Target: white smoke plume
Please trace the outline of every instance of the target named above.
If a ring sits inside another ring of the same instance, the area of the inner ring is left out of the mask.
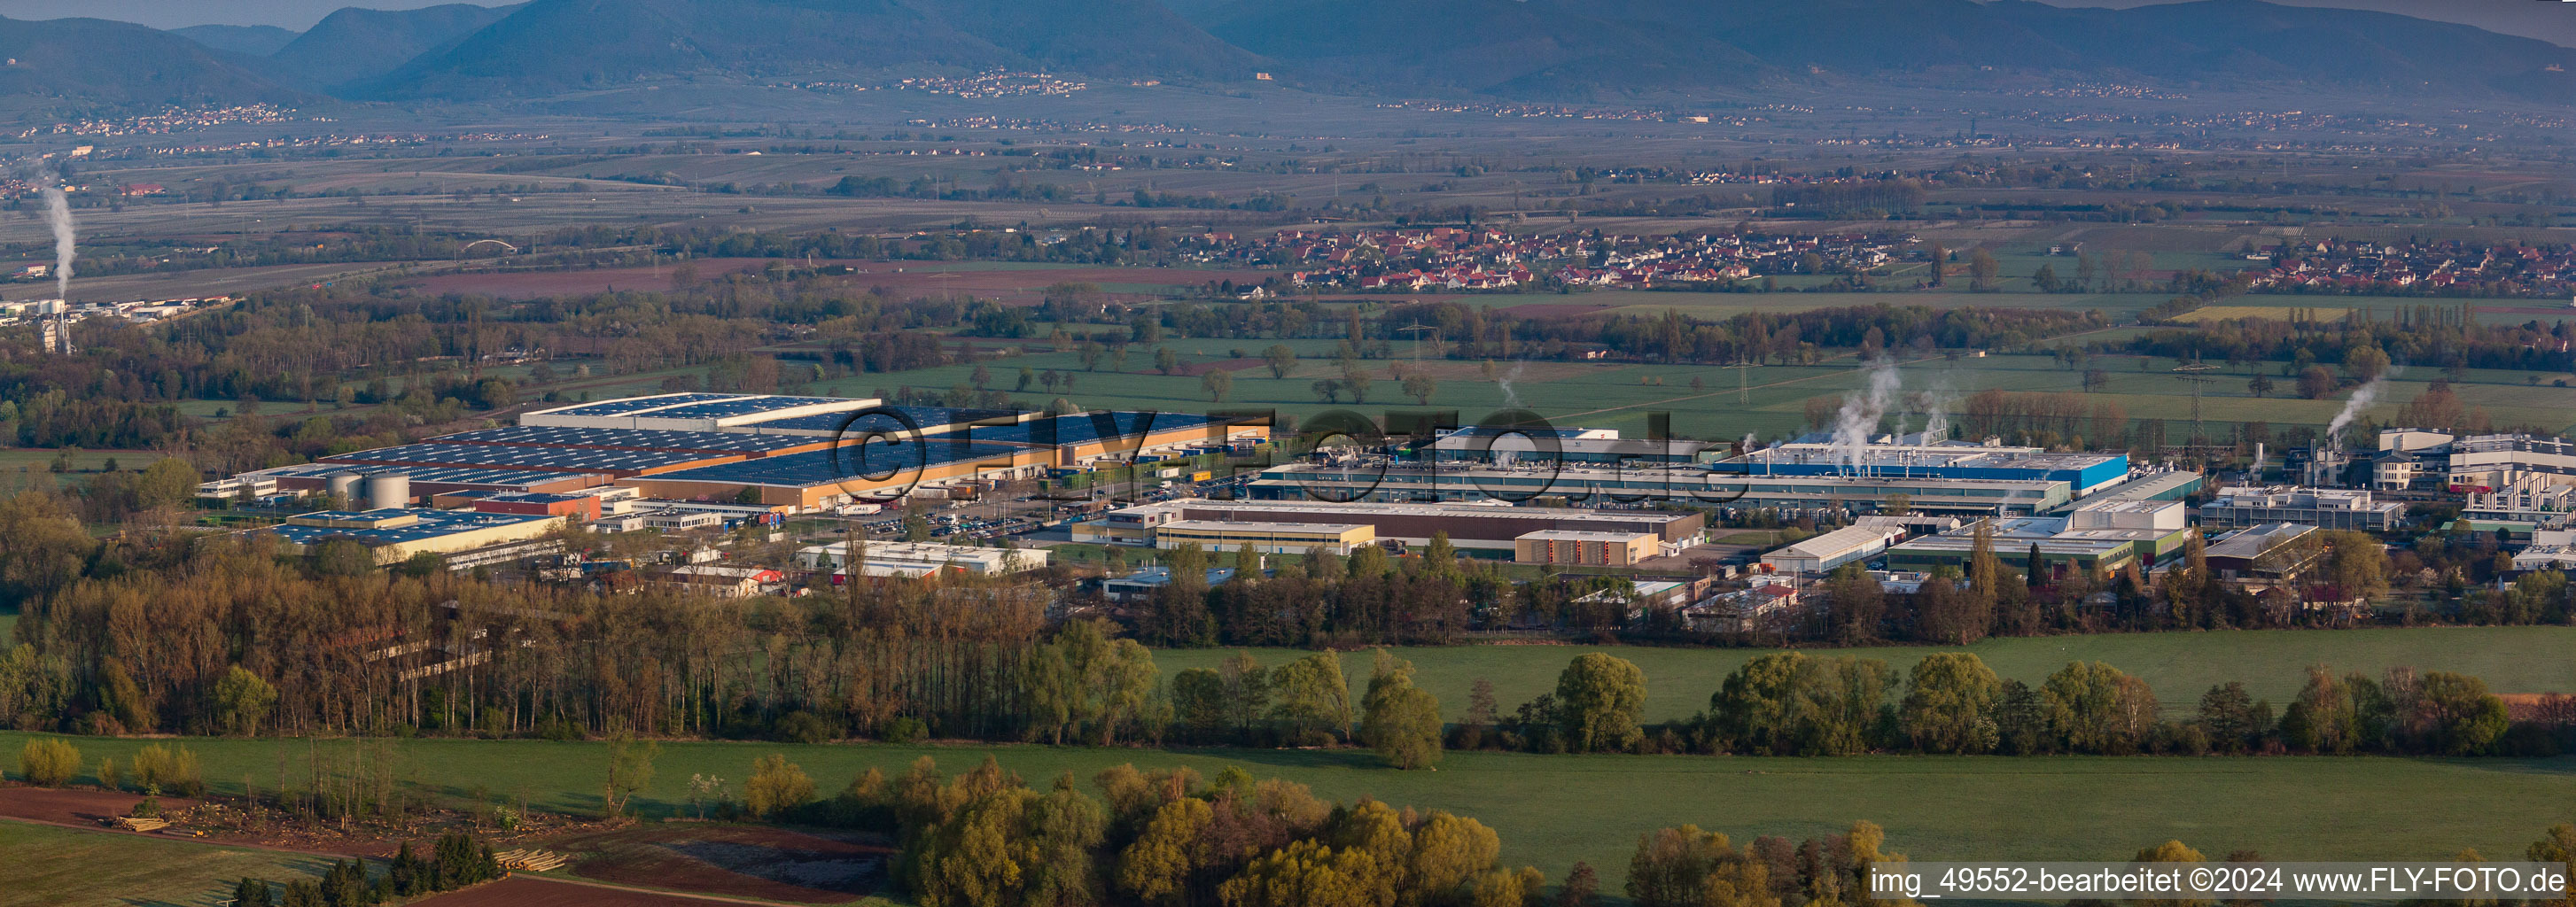
[[[1921,433],[1925,443],[1938,443],[1949,438],[1952,428],[1950,409],[1955,401],[1955,395],[1945,389],[1922,391],[1914,395],[1917,404],[1926,414],[1927,421]]]
[[[2354,392],[2328,426],[2328,450],[2339,451],[2343,449],[2346,431],[2362,411],[2374,403],[2384,385],[2382,379],[2375,377]]]
[[[1856,390],[1846,395],[1835,419],[1833,442],[1837,460],[1848,463],[1857,474],[1860,470],[1866,445],[1887,413],[1889,405],[1896,400],[1902,383],[1893,362],[1882,359],[1868,365],[1868,382],[1865,390]]]
[[[61,187],[48,180],[42,191],[46,204],[46,217],[54,237],[57,257],[54,272],[58,288],[57,297],[68,301],[68,283],[72,275],[76,241],[75,230],[66,195]]]
[[[1514,389],[1514,381],[1522,375],[1526,361],[1515,361],[1511,369],[1500,378],[1497,383],[1504,396],[1504,404],[1508,407],[1517,409],[1526,408]]]

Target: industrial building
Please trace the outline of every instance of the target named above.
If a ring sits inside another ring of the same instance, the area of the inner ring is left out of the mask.
[[[398,563],[420,554],[448,555],[539,538],[563,523],[561,517],[409,508],[392,508],[360,511],[323,511],[291,517],[284,524],[253,531],[276,536],[289,554],[312,554],[318,546],[335,539],[351,539],[371,549],[379,566]]]
[[[2129,465],[2126,453],[2052,453],[2037,447],[2013,447],[1957,441],[1900,444],[1890,440],[1858,445],[1803,440],[1756,450],[1710,465],[1711,472],[1744,477],[1891,477],[1921,480],[2043,481],[2064,483],[2074,499],[2118,485],[2128,478]]]
[[[647,574],[649,581],[667,587],[689,592],[733,598],[746,598],[783,591],[786,581],[785,573],[769,568],[712,564],[687,564]]]
[[[2576,440],[2521,434],[2496,434],[2463,436],[2412,428],[2382,430],[2379,439],[2380,450],[2408,453],[2425,461],[2415,469],[2429,470],[2438,457],[2446,485],[2455,491],[2486,492],[2523,483],[2546,485],[2576,485]],[[2401,476],[2412,477],[2407,468],[2392,464],[2383,470],[2375,466],[2374,483],[2386,487]]]
[[[2385,532],[2401,524],[2405,505],[2396,501],[2374,501],[2372,492],[2364,489],[2327,489],[2287,486],[2224,488],[2200,508],[2200,523],[2211,528],[2247,527],[2267,523],[2297,523],[2327,529]]]
[[[1051,558],[1044,549],[1018,549],[926,543],[878,541],[860,544],[865,560],[860,575],[918,577],[947,569],[977,575],[999,575],[1043,569]],[[847,542],[800,547],[796,555],[797,566],[811,570],[834,569],[837,576],[846,576],[849,558]]]
[[[2013,518],[1990,521],[1993,554],[2017,571],[2025,568],[2031,547],[2037,546],[2043,566],[2054,577],[2084,574],[2103,579],[2133,565],[2149,566],[2178,557],[2196,531],[2187,525],[2187,506],[2177,501],[2115,499],[2089,503],[2062,516]],[[1934,536],[1920,537],[1891,546],[1887,552],[1888,567],[1900,571],[1929,571],[1946,566],[1966,571],[1973,557],[1975,523]]]
[[[1763,555],[1761,562],[1776,573],[1826,573],[1850,563],[1865,561],[1882,553],[1907,534],[1902,528],[1857,525],[1833,530],[1774,550]]]
[[[742,502],[769,512],[793,512],[916,493],[946,496],[950,489],[989,481],[1027,479],[1108,462],[1151,461],[1170,456],[1224,450],[1266,439],[1266,428],[1177,413],[1102,412],[1047,416],[1036,413],[880,406],[870,399],[686,393],[583,403],[530,412],[515,426],[458,433],[391,447],[332,455],[317,463],[255,471],[199,486],[208,497],[332,494],[380,476],[402,475],[415,500],[468,493],[576,494],[614,485],[649,499]],[[469,498],[447,497],[458,507]]]
[[[2042,567],[2053,577],[2084,575],[2103,580],[2135,565],[2150,565],[2179,553],[2195,531],[2182,525],[2183,504],[2163,501],[2158,507],[2126,506],[2078,512],[2063,517],[2023,517],[1981,521],[1990,526],[1992,553],[2014,571],[2024,570],[2033,547],[2037,549]],[[1886,561],[1890,570],[1930,572],[1946,566],[1966,572],[1973,559],[1977,526],[1973,524],[1943,534],[1912,539],[1889,547]]]
[[[2535,530],[2531,544],[2513,555],[2513,570],[2520,572],[2576,569],[2576,529]]]
[[[1160,540],[1169,525],[1180,522],[1233,524],[1247,528],[1265,524],[1363,525],[1372,530],[1368,540],[1423,546],[1442,533],[1462,555],[1512,559],[1521,555],[1516,540],[1535,532],[1579,532],[1653,536],[1659,553],[1697,543],[1705,533],[1706,517],[1699,512],[1525,507],[1499,504],[1401,503],[1259,500],[1218,501],[1190,498],[1124,508],[1070,527],[1075,542],[1169,547]],[[1211,532],[1208,527],[1193,527],[1193,533]]]
[[[2534,526],[2561,526],[2576,518],[2576,485],[2550,484],[2541,476],[2526,473],[2493,490],[2467,493],[2464,497],[2461,512],[2462,518],[2486,521],[2528,523]]]
[[[1402,502],[1433,501],[1527,501],[1551,497],[1569,502],[1667,502],[1688,506],[1795,509],[1842,508],[1866,511],[1886,508],[1901,500],[1906,510],[1967,515],[2017,515],[2047,512],[2072,500],[2069,484],[2063,480],[1946,478],[1897,474],[1837,475],[1828,473],[1774,476],[1721,473],[1708,466],[1678,465],[1617,469],[1540,465],[1492,466],[1435,466],[1360,459],[1347,462],[1295,463],[1266,469],[1248,485],[1248,494],[1255,499]]]
[[[2128,500],[2157,501],[2179,501],[2201,490],[2205,484],[2205,477],[2199,472],[2166,469],[2142,473],[2084,498],[2085,503]]]
[[[2319,529],[2313,525],[2286,522],[2257,524],[2218,537],[2203,550],[2203,559],[2219,580],[2241,588],[2256,590],[2297,585],[2303,576],[2323,559],[2324,547],[2317,543]]]
[[[1173,577],[1169,566],[1151,566],[1117,577],[1104,580],[1101,587],[1103,596],[1112,602],[1132,602],[1145,600],[1153,596],[1156,591],[1171,584]],[[1225,584],[1236,574],[1233,567],[1212,567],[1206,569],[1201,578],[1206,588],[1213,588]]]
[[[1574,530],[1542,530],[1525,534],[1514,539],[1514,561],[1520,563],[1629,567],[1660,554],[1657,534],[1641,532],[1598,532]]]
[[[1266,437],[1261,426],[1229,424],[1202,416],[1173,413],[1104,413],[1065,415],[914,439],[895,435],[858,439],[821,449],[650,474],[620,481],[652,498],[733,500],[748,493],[767,506],[804,511],[861,501],[879,501],[911,491],[943,493],[950,487],[973,483],[1037,478],[1058,470],[1131,459],[1142,462],[1173,453],[1206,451]]]
[[[1604,429],[1471,426],[1447,432],[1426,446],[1429,460],[1441,463],[1557,463],[1591,465],[1615,465],[1625,463],[1699,463],[1708,452],[1725,446],[1709,442],[1683,439],[1622,439],[1616,429]]]
[[[711,432],[733,429],[753,430],[762,424],[808,416],[855,412],[880,404],[879,400],[708,393],[674,393],[563,406],[527,413],[519,419],[522,426]]]
[[[1153,547],[1166,550],[1193,543],[1204,549],[1229,551],[1245,547],[1262,554],[1310,554],[1321,551],[1343,556],[1378,540],[1372,525],[1349,523],[1239,522],[1213,520],[1179,520],[1160,525],[1154,533]]]

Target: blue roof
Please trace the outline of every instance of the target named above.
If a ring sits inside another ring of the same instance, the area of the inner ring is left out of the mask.
[[[557,519],[551,516],[485,513],[470,511],[447,511],[423,509],[404,509],[401,513],[418,517],[420,522],[398,527],[373,529],[286,525],[270,527],[263,530],[300,545],[309,544],[336,537],[352,538],[371,546],[409,543],[475,529]],[[323,512],[303,516],[346,519],[381,518],[387,515],[385,511]]]
[[[763,430],[771,429],[837,431],[850,424],[853,429],[883,428],[890,431],[900,429],[904,423],[886,413],[892,411],[910,419],[911,425],[926,429],[951,424],[962,419],[986,416],[994,411],[915,406],[881,406],[855,410],[794,416],[740,425],[736,428]]]
[[[829,485],[851,480],[881,481],[910,474],[926,468],[978,460],[1005,460],[1026,448],[984,443],[954,444],[939,440],[899,440],[890,442],[843,445],[830,449],[783,455],[656,474],[648,478],[659,480],[798,487]]]
[[[1072,445],[1093,443],[1108,435],[1123,439],[1138,439],[1145,434],[1204,426],[1214,421],[1209,416],[1177,412],[1152,413],[1132,411],[1082,413],[1037,419],[1009,426],[969,428],[955,433],[979,442]],[[950,435],[933,435],[942,439]]]
[[[770,411],[833,403],[854,403],[859,401],[848,398],[773,396],[748,396],[695,403],[639,414],[651,418],[722,418],[755,414]]]
[[[1171,569],[1166,566],[1153,566],[1107,581],[1113,584],[1148,586],[1158,587],[1166,585],[1171,581]],[[1204,579],[1206,586],[1220,586],[1229,580],[1236,571],[1231,567],[1221,568],[1206,568]]]
[[[581,472],[604,470],[643,470],[708,459],[709,453],[530,446],[419,443],[335,455],[326,459],[335,462],[429,464],[443,466],[511,467],[526,470]]]
[[[746,395],[722,393],[676,393],[642,397],[603,401],[551,411],[552,415],[598,417],[622,415],[668,406],[739,398]]]
[[[756,453],[816,443],[815,438],[716,432],[610,428],[585,428],[546,426],[516,426],[463,432],[427,439],[427,443],[541,446]]]
[[[355,472],[363,475],[398,474],[408,477],[413,484],[472,485],[486,485],[507,488],[544,483],[560,482],[584,474],[555,471],[521,470],[471,467],[422,467],[324,463],[311,465],[329,468],[329,472]],[[598,472],[599,481],[604,484],[613,476]]]

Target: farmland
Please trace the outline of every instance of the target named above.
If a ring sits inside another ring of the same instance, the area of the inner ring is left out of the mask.
[[[2297,695],[2310,664],[2375,674],[2393,666],[2477,675],[2502,694],[2576,691],[2576,627],[2474,627],[2329,630],[2265,630],[1993,638],[1965,647],[1906,647],[1811,650],[1815,657],[1851,656],[1886,660],[1900,673],[1929,652],[1973,651],[2000,675],[2035,685],[2070,661],[2103,661],[2149,681],[2170,718],[2187,716],[2208,687],[2235,679],[2245,682],[2253,696],[2284,706]],[[1604,650],[1637,663],[1648,679],[1647,721],[1682,720],[1705,708],[1727,673],[1768,650],[1540,645],[1398,648],[1394,653],[1414,664],[1416,682],[1437,696],[1448,719],[1458,720],[1475,679],[1490,680],[1503,710],[1552,690],[1557,675],[1573,657]],[[1211,667],[1234,650],[1157,650],[1157,665],[1167,676],[1189,667]],[[1372,655],[1362,652],[1341,656],[1356,693],[1365,686]],[[1272,666],[1308,653],[1283,650],[1252,650],[1263,664]]]
[[[133,834],[111,834],[0,820],[0,853],[8,854],[7,883],[0,886],[0,905],[11,907],[45,905],[212,905],[245,875],[279,880],[317,875],[325,866],[326,858],[220,846]]]
[[[1147,768],[1186,765],[1208,775],[1227,765],[1309,784],[1319,796],[1342,800],[1364,797],[1474,816],[1499,830],[1508,863],[1530,863],[1559,879],[1577,859],[1600,868],[1607,890],[1616,891],[1637,833],[1685,821],[1740,837],[1772,833],[1797,838],[1833,833],[1861,818],[1886,826],[1891,847],[1919,859],[2122,859],[2142,846],[2175,837],[2209,852],[2255,847],[2271,859],[2435,859],[2469,846],[2490,854],[2516,853],[2550,823],[2568,820],[2564,790],[2576,771],[2576,758],[2443,760],[2376,758],[1983,757],[1803,759],[1670,756],[1547,756],[1455,752],[1434,771],[1394,772],[1361,751],[1166,751],[1005,746],[786,745],[763,743],[675,743],[666,745],[640,807],[650,816],[682,811],[686,781],[693,772],[740,778],[760,754],[783,752],[829,793],[867,767],[893,774],[925,754],[953,773],[994,754],[1005,768],[1041,785],[1064,771],[1083,777],[1124,762]],[[525,796],[539,809],[594,811],[605,752],[602,744],[416,739],[399,743],[399,777],[450,796]],[[191,739],[217,792],[237,792],[243,777],[267,787],[280,752],[303,753],[302,741]],[[126,758],[145,741],[82,738],[83,756]],[[16,752],[26,735],[0,732],[0,752]],[[2031,809],[2043,803],[2084,805],[2079,809]],[[2383,822],[2392,811],[2404,811],[2406,823]]]
[[[1431,408],[1456,410],[1467,420],[1510,406],[1525,406],[1560,424],[1620,429],[1630,436],[1642,436],[1648,411],[1669,411],[1676,434],[1706,438],[1734,438],[1751,431],[1769,437],[1804,429],[1806,403],[1864,387],[1868,378],[1846,357],[1817,365],[1734,368],[1620,363],[1497,362],[1489,379],[1482,364],[1425,358],[1419,364],[1438,381]],[[997,388],[1010,388],[1018,368],[1072,374],[1074,385],[1057,394],[1086,407],[1194,411],[1217,406],[1270,408],[1303,417],[1341,406],[1366,412],[1414,407],[1385,373],[1391,361],[1368,362],[1378,381],[1367,405],[1325,403],[1312,389],[1315,380],[1340,374],[1330,358],[1302,358],[1285,378],[1275,378],[1253,357],[1273,341],[1262,339],[1180,339],[1167,344],[1180,357],[1180,368],[1168,376],[1150,370],[1150,352],[1131,351],[1125,372],[1086,372],[1071,352],[1033,352],[986,362]],[[2080,394],[2084,404],[2116,404],[2129,419],[2167,419],[2177,440],[2188,434],[2192,388],[2169,360],[2132,356],[2096,357],[2089,366],[2111,373],[2109,389],[2082,393],[2083,372],[2040,354],[1905,360],[1900,371],[1903,386],[1954,401],[1983,389]],[[2275,428],[2326,425],[2345,403],[2341,394],[2313,400],[2275,394],[2257,398],[2247,389],[2253,373],[2242,367],[2216,373],[2203,391],[2202,412],[2212,434],[2223,437],[2231,423],[2261,421]],[[2485,408],[2499,424],[2531,424],[2554,430],[2576,424],[2566,403],[2567,389],[2528,383],[2520,372],[2472,370],[2454,387],[2465,404]],[[905,388],[940,391],[969,381],[973,366],[951,365],[900,372],[862,374],[814,386],[820,392],[859,396]],[[2440,376],[2426,369],[2390,382],[2369,414],[2385,421]],[[1198,375],[1219,364],[1233,372],[1233,388],[1222,404],[1211,401]],[[1397,347],[1401,366],[1418,367],[1404,346]],[[1908,415],[1919,428],[1925,414]]]

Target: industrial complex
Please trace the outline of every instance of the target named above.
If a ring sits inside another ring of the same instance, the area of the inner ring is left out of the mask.
[[[1636,601],[1677,610],[1684,627],[1746,630],[1793,618],[1818,578],[1860,568],[1898,594],[1964,575],[1984,551],[2040,583],[2102,583],[2175,569],[2195,546],[2229,585],[2303,595],[2327,529],[2385,533],[2408,522],[2408,502],[2439,494],[2462,502],[2461,518],[2535,537],[2516,568],[2576,564],[2566,523],[2576,504],[2576,446],[2554,438],[2387,430],[2366,470],[2330,450],[2314,454],[2292,484],[2265,484],[2263,462],[2219,485],[2204,473],[2132,464],[2127,453],[2058,451],[1924,435],[1802,438],[1769,446],[1623,437],[1606,429],[1470,426],[1378,446],[1317,448],[1270,464],[1268,427],[1194,415],[1136,412],[1050,414],[889,405],[870,399],[676,392],[539,409],[513,425],[450,434],[205,482],[203,497],[323,503],[266,529],[290,552],[314,552],[338,539],[364,545],[380,565],[436,554],[452,569],[561,555],[546,575],[576,579],[640,564],[588,561],[567,551],[559,527],[683,534],[818,517],[843,518],[1001,497],[1058,533],[990,546],[807,535],[778,564],[726,563],[711,549],[674,550],[651,583],[714,595],[802,594],[797,583],[946,575],[1003,576],[1049,569],[1053,544],[1301,556],[1383,549],[1401,557],[1442,543],[1464,558],[1637,576]],[[1109,602],[1136,601],[1165,576],[1151,565],[1097,586]],[[1776,537],[1717,526],[1788,526],[1813,527]],[[1221,457],[1252,474],[1217,478]]]

